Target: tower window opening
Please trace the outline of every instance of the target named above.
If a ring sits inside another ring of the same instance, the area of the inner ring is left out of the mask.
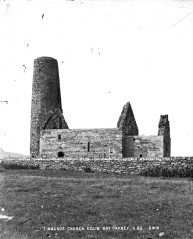
[[[64,153],[61,151],[59,152],[58,153],[58,157],[61,158],[59,157],[64,157]]]
[[[60,116],[59,121],[59,129],[62,129],[62,118]]]
[[[58,136],[58,140],[61,140],[61,135],[59,134]]]
[[[90,152],[90,142],[88,142],[88,152]]]
[[[140,154],[140,159],[142,156],[142,154]]]
[[[113,152],[113,147],[109,147],[111,148],[109,150],[111,155]]]

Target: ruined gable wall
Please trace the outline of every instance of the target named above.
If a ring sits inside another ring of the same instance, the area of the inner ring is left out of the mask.
[[[128,137],[129,136],[133,136],[138,135],[138,128],[133,112],[130,102],[127,102],[123,107],[122,111],[117,124],[117,127],[122,130],[122,153],[123,157],[132,157],[134,154],[134,149]]]
[[[116,128],[110,129],[74,129],[52,130],[43,130],[41,134],[40,143],[40,153],[42,157],[47,158],[53,157],[57,158],[59,152],[63,153],[65,157],[71,157],[76,156],[81,157],[85,156],[85,157],[89,156],[94,157],[110,157],[110,155],[118,156],[122,156],[122,131]]]
[[[118,128],[122,129],[124,135],[138,135],[138,127],[136,122],[135,119],[132,108],[130,103],[129,102],[124,105],[120,116],[118,121],[117,126]]]

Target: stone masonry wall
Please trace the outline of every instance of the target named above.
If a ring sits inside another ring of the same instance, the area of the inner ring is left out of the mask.
[[[3,160],[3,162],[12,163],[22,164],[39,165],[40,169],[46,170],[44,169],[67,170],[80,171],[84,171],[86,167],[89,168],[95,172],[102,172],[120,174],[132,174],[139,175],[140,171],[148,167],[164,166],[177,169],[178,168],[184,168],[188,166],[193,167],[193,157],[181,157],[159,158],[111,158],[105,159],[93,158],[95,159],[87,158],[80,158],[76,158],[52,159],[42,159],[24,160],[20,159],[16,160]]]
[[[111,155],[118,157],[118,156],[122,156],[122,130],[115,128],[109,129],[73,129],[51,130],[43,130],[41,134],[40,141],[40,153],[42,158],[46,158],[69,157],[77,156],[82,157],[99,157],[103,158],[107,157],[107,158]]]
[[[126,153],[128,157],[142,157],[146,158],[147,157],[163,157],[163,136],[147,136],[141,135],[143,136],[129,136],[125,137],[124,142],[126,143],[125,150],[127,149],[127,151]]]

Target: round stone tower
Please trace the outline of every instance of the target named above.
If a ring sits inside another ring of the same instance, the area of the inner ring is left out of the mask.
[[[34,60],[34,67],[33,78],[32,93],[31,116],[31,121],[30,144],[30,154],[32,158],[36,158],[40,156],[39,154],[40,146],[40,134],[42,130],[47,129],[62,129],[69,128],[63,116],[62,112],[62,108],[60,90],[59,72],[58,67],[58,63],[56,59],[49,57],[41,57]]]

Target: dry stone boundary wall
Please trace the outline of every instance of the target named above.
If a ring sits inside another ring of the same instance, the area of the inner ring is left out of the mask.
[[[78,158],[66,158],[60,159],[56,158],[50,159],[32,159],[34,160],[28,159],[13,159],[3,160],[4,163],[13,163],[25,165],[27,164],[36,166],[39,165],[39,168],[43,170],[47,169],[56,170],[62,170],[85,171],[85,168],[89,168],[95,172],[101,172],[121,174],[139,174],[141,170],[144,170],[145,168],[161,166],[166,167],[173,169],[179,169],[189,167],[193,167],[193,157],[180,157],[158,158],[110,158],[106,159],[92,158]]]

